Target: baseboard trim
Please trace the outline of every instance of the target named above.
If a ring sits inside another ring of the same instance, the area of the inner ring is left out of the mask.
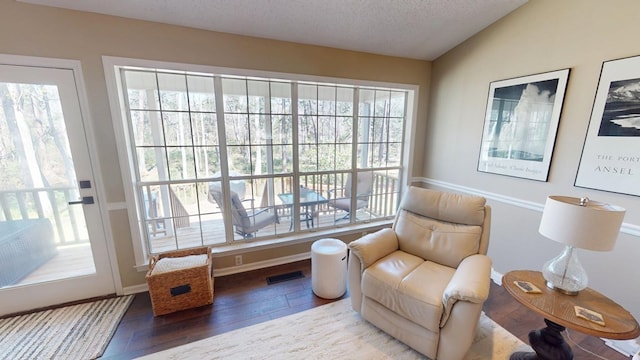
[[[496,284],[500,286],[502,286],[502,280],[503,274],[497,271],[492,267],[491,270],[491,280]]]
[[[214,277],[224,276],[239,273],[266,268],[290,263],[298,261],[310,259],[312,254],[308,252],[303,253],[261,261],[235,266],[224,268],[214,269]]]
[[[312,254],[308,252],[261,261],[226,268],[214,269],[214,277],[218,277],[230,275],[275,266],[282,265],[298,261],[310,259]],[[148,291],[148,286],[146,283],[122,288],[124,295],[128,295],[140,293]]]
[[[131,295],[148,291],[148,286],[146,283],[142,284],[127,287],[123,287],[123,295]]]
[[[478,189],[429,178],[416,177],[411,179],[411,183],[421,183],[427,185],[431,185],[447,189],[453,191],[482,196],[488,199],[514,206],[540,212],[542,212],[544,208],[544,204],[532,202],[521,199],[485,191]],[[640,237],[640,226],[628,223],[623,223],[621,227],[620,232],[633,236]]]

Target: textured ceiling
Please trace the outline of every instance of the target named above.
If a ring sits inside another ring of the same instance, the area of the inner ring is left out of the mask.
[[[209,30],[272,39],[416,59],[433,60],[523,4],[528,0],[172,0],[17,0],[24,2],[145,20]]]

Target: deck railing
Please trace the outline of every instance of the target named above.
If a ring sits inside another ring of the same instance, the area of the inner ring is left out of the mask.
[[[368,202],[367,211],[374,217],[385,217],[394,215],[399,201],[399,195],[400,185],[398,177],[384,172],[372,172],[372,182]],[[312,175],[308,177],[316,177],[320,180],[315,184],[304,177],[300,180],[302,185],[316,191],[328,198],[343,196],[341,186],[346,186],[348,173],[316,175]],[[329,204],[324,204],[319,209],[320,211],[329,210]],[[337,192],[335,185],[325,185],[328,183],[338,183],[341,191]]]
[[[52,187],[50,188],[37,188],[14,190],[6,190],[0,191],[0,221],[10,221],[28,219],[48,219],[51,223],[54,230],[54,238],[57,245],[69,245],[89,242],[84,221],[84,214],[81,207],[69,205],[69,203],[78,199],[77,188],[67,187]]]
[[[399,180],[397,176],[392,176],[373,172],[373,181],[372,192],[369,201],[369,211],[375,216],[383,217],[395,214],[399,200],[398,198],[399,194],[400,186]]]

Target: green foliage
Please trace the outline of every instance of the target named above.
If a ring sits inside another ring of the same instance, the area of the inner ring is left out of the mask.
[[[404,118],[405,92],[376,89],[362,89],[360,97],[360,119],[354,134],[354,108],[355,88],[306,83],[294,85],[298,87],[298,99],[291,99],[291,83],[274,81],[223,77],[222,81],[224,114],[225,145],[229,170],[245,175],[284,174],[293,172],[293,136],[297,137],[299,168],[301,172],[351,171],[354,141],[358,141],[358,165],[368,167],[398,166],[400,160]],[[204,134],[217,131],[216,115],[212,106],[214,99],[213,86],[209,87],[210,94],[198,91],[207,87],[208,77],[198,78],[199,86],[184,85],[197,79],[191,75],[157,73],[157,82],[145,74],[140,75],[149,88],[128,91],[130,104],[161,107],[150,109],[148,115],[131,114],[132,121],[140,122],[136,118],[145,118],[145,123],[153,123],[156,110],[163,110],[158,115],[161,119],[162,143],[152,145],[167,147],[167,167],[172,180],[207,176],[200,171],[192,170],[200,163],[198,145],[207,143]],[[150,166],[162,165],[166,160],[150,158],[158,152],[145,152],[144,163]],[[147,138],[159,139],[148,134],[149,126],[143,125],[144,139],[135,141],[148,144]],[[297,100],[297,124],[293,124],[292,100]],[[201,120],[197,116],[209,116],[209,120]],[[179,151],[171,147],[180,147]]]

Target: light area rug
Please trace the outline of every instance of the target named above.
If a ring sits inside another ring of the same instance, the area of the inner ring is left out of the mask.
[[[124,296],[75,305],[7,318],[0,320],[0,360],[37,359],[51,359],[78,360],[94,359],[102,355],[119,322],[131,303],[133,296]]]
[[[139,360],[166,359],[292,359],[400,359],[424,359],[425,357],[370,324],[351,308],[350,299],[345,299],[320,307],[201,340],[139,358]],[[527,346],[517,338],[488,318],[482,313],[477,334],[466,360],[507,359],[513,351],[527,350]]]

